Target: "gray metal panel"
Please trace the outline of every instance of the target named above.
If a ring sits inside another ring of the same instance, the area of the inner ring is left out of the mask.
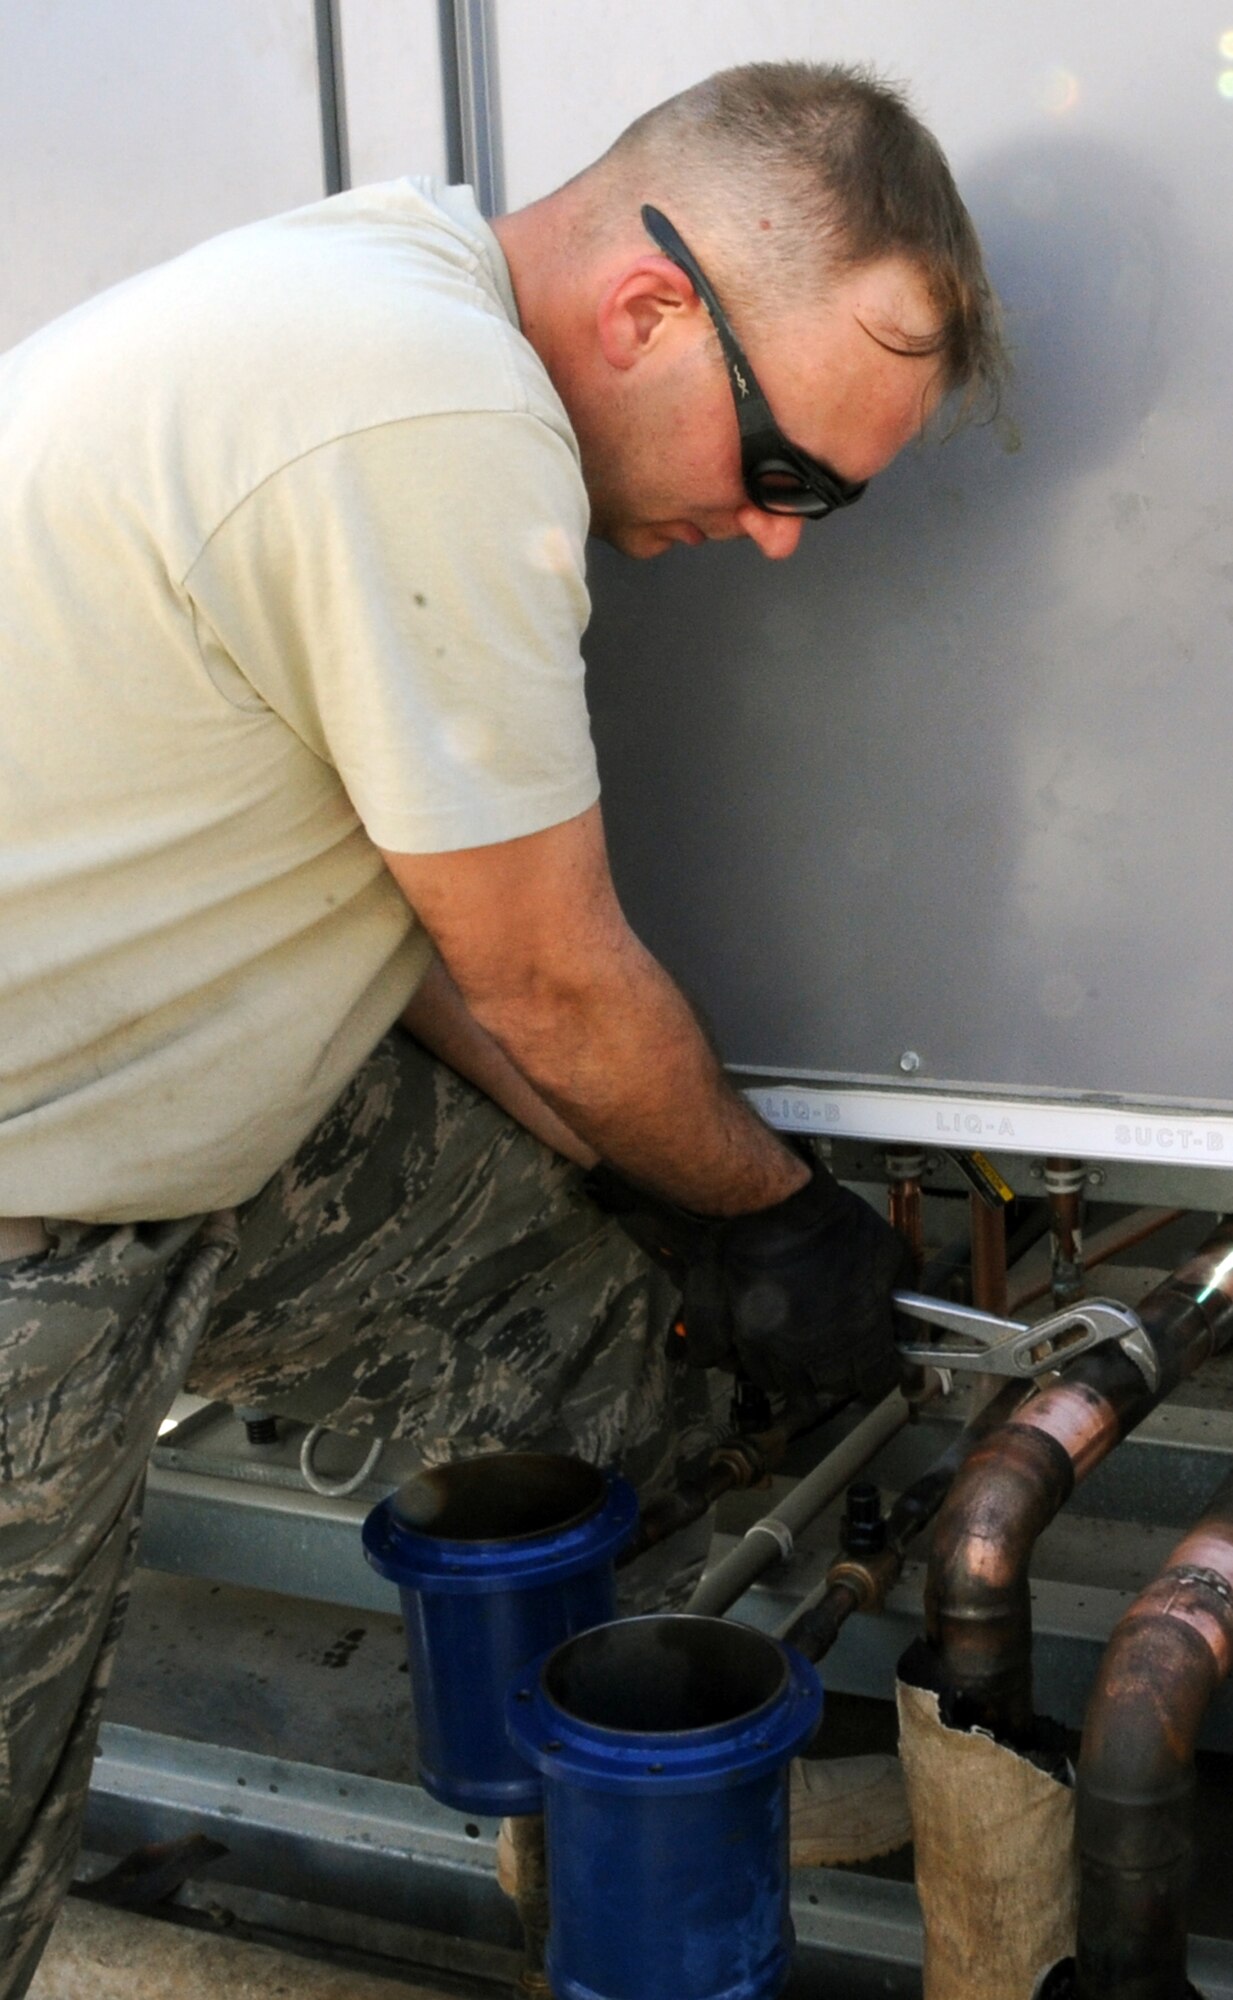
[[[850,515],[814,529],[785,570],[740,547],[675,553],[643,568],[599,551],[589,655],[609,831],[619,883],[635,924],[713,1016],[724,1055],[743,1068],[898,1080],[901,1053],[920,1052],[915,1089],[943,1080],[1030,1096],[1034,1091],[1229,1108],[1233,965],[1220,893],[1233,864],[1233,803],[1223,742],[1233,630],[1233,404],[1225,380],[1233,335],[1227,277],[1233,229],[1233,101],[1222,93],[1221,19],[1202,6],[909,8],[896,0],[769,10],[797,33],[772,45],[763,7],[666,10],[637,0],[618,11],[585,7],[595,73],[623,99],[653,20],[658,66],[698,74],[735,54],[863,55],[911,78],[955,165],[1007,306],[1019,377],[1003,424],[909,452]],[[520,34],[501,64],[509,88],[546,53],[529,42],[531,10],[504,0],[500,17]],[[510,186],[532,191],[527,104],[504,106]]]
[[[448,91],[456,91],[457,139],[462,179],[472,187],[481,213],[489,218],[506,210],[495,17],[491,0],[446,0],[442,8],[442,43],[452,33],[453,51],[443,48]]]

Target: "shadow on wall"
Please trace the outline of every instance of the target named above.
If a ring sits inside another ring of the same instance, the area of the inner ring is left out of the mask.
[[[1145,172],[1142,158],[1095,140],[1067,137],[1044,147],[1034,143],[977,162],[965,179],[964,194],[985,248],[986,262],[1004,307],[1017,372],[1007,410],[1034,447],[1033,459],[1049,486],[1110,462],[1122,450],[1129,432],[1160,403],[1167,381],[1171,348],[1185,332],[1169,325],[1169,307],[1184,313],[1188,252],[1173,191],[1161,177]]]

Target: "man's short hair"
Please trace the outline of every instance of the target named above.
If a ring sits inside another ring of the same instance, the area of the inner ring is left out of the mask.
[[[994,409],[1008,368],[997,305],[985,272],[979,242],[941,148],[911,109],[904,92],[865,67],[788,62],[752,64],[720,72],[645,113],[624,132],[591,173],[622,188],[627,200],[661,207],[676,222],[738,323],[764,322],[823,297],[828,277],[889,257],[900,256],[920,271],[938,315],[936,330],[926,341],[904,337],[904,351],[938,354],[947,390],[961,392],[961,415],[984,402]]]

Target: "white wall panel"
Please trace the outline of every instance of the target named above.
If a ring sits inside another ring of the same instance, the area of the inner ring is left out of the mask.
[[[1148,129],[1159,112],[1161,67],[1189,69],[1196,110],[1217,111],[1218,36],[1233,25],[1233,8],[1191,0],[1169,9],[1142,4],[1129,8],[1104,0],[1080,8],[1066,0],[763,0],[502,0],[495,0],[509,207],[535,198],[595,157],[638,113],[722,66],[758,60],[870,61],[887,75],[909,85],[914,104],[943,141],[956,168],[988,146],[1003,146],[1017,134],[1056,126]],[[1233,140],[1233,106],[1226,106],[1222,126],[1225,147]]]
[[[323,192],[317,70],[312,0],[0,0],[0,348],[99,289],[229,226],[317,198]]]
[[[355,186],[408,174],[446,175],[446,141],[436,0],[340,0],[339,13],[351,183]]]

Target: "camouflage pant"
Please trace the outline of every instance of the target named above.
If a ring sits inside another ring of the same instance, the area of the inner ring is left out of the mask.
[[[100,1712],[118,1641],[139,1520],[145,1460],[170,1403],[180,1387],[365,1436],[413,1438],[427,1460],[523,1443],[620,1465],[644,1494],[666,1483],[675,1462],[707,1442],[705,1381],[667,1360],[664,1336],[674,1300],[667,1281],[584,1198],[577,1173],[397,1031],[381,1045],[297,1156],[238,1214],[113,1229],[50,1223],[51,1251],[0,1266],[0,1638],[0,2000],[24,1994],[73,1867]],[[698,1570],[706,1528],[633,1566],[640,1602],[678,1596]]]

